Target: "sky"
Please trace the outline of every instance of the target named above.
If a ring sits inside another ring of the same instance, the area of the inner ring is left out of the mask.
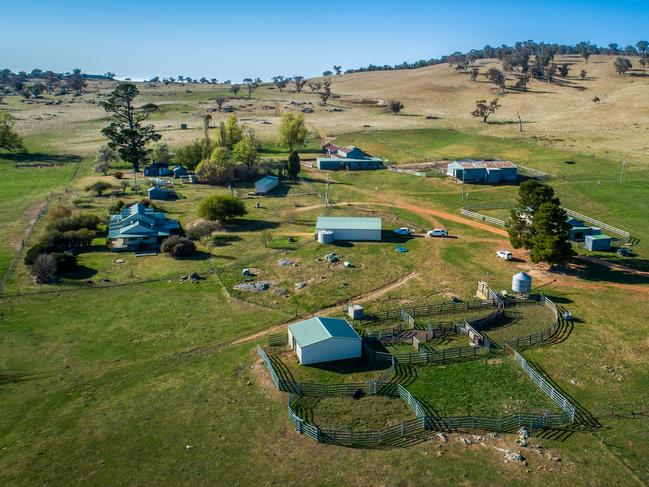
[[[348,1],[330,0],[325,2],[256,0],[241,2],[214,0],[181,0],[37,1],[4,2],[0,10],[0,68],[29,71],[34,68],[64,72],[79,68],[85,73],[99,74],[110,71],[122,77],[141,78],[176,76],[206,77],[237,82],[246,77],[268,79],[273,76],[316,76],[338,64],[345,69],[375,64],[393,64],[442,56],[448,53],[529,40],[571,44],[587,40],[602,46],[615,41],[623,47],[649,37],[649,1],[611,0],[535,1],[469,1],[401,0]]]

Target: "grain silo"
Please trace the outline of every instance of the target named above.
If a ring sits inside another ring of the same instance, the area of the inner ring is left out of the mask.
[[[524,272],[519,272],[513,276],[512,281],[512,290],[517,293],[526,294],[530,293],[532,288],[532,277]]]

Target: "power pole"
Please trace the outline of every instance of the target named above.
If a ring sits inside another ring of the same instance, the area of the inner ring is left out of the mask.
[[[623,184],[623,180],[624,172],[625,168],[628,163],[626,160],[624,161],[622,161],[621,168],[620,180],[619,184],[621,185]]]
[[[326,175],[327,177],[325,195],[325,208],[328,212],[329,208],[329,195],[328,197],[329,189],[329,172],[327,172]]]

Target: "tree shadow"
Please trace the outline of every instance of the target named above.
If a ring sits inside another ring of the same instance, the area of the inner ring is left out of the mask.
[[[0,372],[0,386],[12,384],[17,384],[47,378],[52,376],[54,372],[28,373],[19,372],[17,371],[5,370]]]
[[[585,281],[602,282],[607,282],[623,284],[649,284],[649,275],[634,274],[619,270],[614,270],[599,264],[587,261],[580,260],[556,270],[552,270],[549,272],[555,272],[578,278]],[[645,266],[649,266],[647,261],[642,260],[640,265]]]
[[[212,242],[215,247],[222,247],[231,245],[232,243],[242,241],[241,237],[237,235],[216,235],[212,237]]]
[[[62,275],[67,279],[76,280],[86,280],[92,278],[99,272],[95,269],[90,268],[84,265],[77,265],[74,271]]]
[[[279,223],[270,221],[263,220],[245,219],[235,220],[228,222],[228,224],[223,227],[230,231],[243,232],[253,232],[277,228],[279,225]]]
[[[75,163],[79,163],[82,159],[80,156],[72,154],[50,154],[37,152],[35,153],[24,152],[22,153],[4,153],[0,155],[0,160],[4,159],[13,162],[18,165],[25,166],[55,166]]]

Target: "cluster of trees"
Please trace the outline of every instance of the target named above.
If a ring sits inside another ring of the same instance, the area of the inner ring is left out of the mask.
[[[247,180],[259,174],[260,152],[261,146],[253,129],[241,127],[235,115],[229,115],[216,129],[215,137],[211,139],[207,131],[205,137],[196,140],[177,149],[175,156],[175,161],[191,169],[195,169],[196,173],[201,180],[210,184],[228,184],[237,180]],[[287,167],[288,176],[296,177],[300,169],[300,161],[297,149],[304,146],[308,140],[309,134],[303,115],[288,112],[282,115],[278,131],[278,145],[288,148],[290,154]]]
[[[567,222],[567,214],[560,204],[560,200],[556,196],[553,188],[541,182],[534,180],[529,180],[522,183],[519,187],[516,207],[511,210],[511,220],[508,230],[513,248],[524,248],[530,250],[530,257],[533,263],[546,262],[552,264],[563,263],[572,257],[573,251],[568,239],[570,226]]]
[[[414,69],[426,66],[448,63],[452,65],[464,65],[469,66],[479,59],[490,58],[497,58],[513,68],[518,68],[527,72],[533,67],[537,57],[540,61],[535,73],[539,74],[554,56],[559,55],[577,54],[583,57],[587,62],[590,56],[595,54],[637,56],[646,57],[649,46],[648,41],[638,41],[635,46],[629,45],[622,48],[617,43],[612,43],[605,47],[598,46],[589,42],[582,42],[571,45],[529,41],[517,42],[512,47],[504,44],[499,47],[485,46],[481,49],[471,50],[465,53],[457,52],[437,58],[412,62],[404,62],[400,64],[379,66],[371,64],[365,67],[346,70],[345,73],[386,70]],[[329,70],[322,75],[332,75]],[[535,60],[530,62],[531,57]]]
[[[37,243],[28,250],[24,258],[24,263],[32,267],[32,273],[39,282],[51,282],[59,275],[73,271],[76,266],[76,257],[73,252],[90,246],[96,235],[96,231],[100,221],[96,215],[73,215],[70,209],[62,205],[58,205],[49,210],[47,217],[47,224],[45,233]]]
[[[39,69],[35,69],[28,73],[24,71],[15,73],[8,69],[4,69],[0,71],[0,92],[7,94],[11,93],[21,95],[24,99],[35,98],[40,98],[43,93],[63,95],[73,92],[78,95],[82,93],[87,84],[87,80],[90,76],[82,73],[80,69],[75,69],[71,72],[61,73],[56,73],[52,71],[43,71]]]

